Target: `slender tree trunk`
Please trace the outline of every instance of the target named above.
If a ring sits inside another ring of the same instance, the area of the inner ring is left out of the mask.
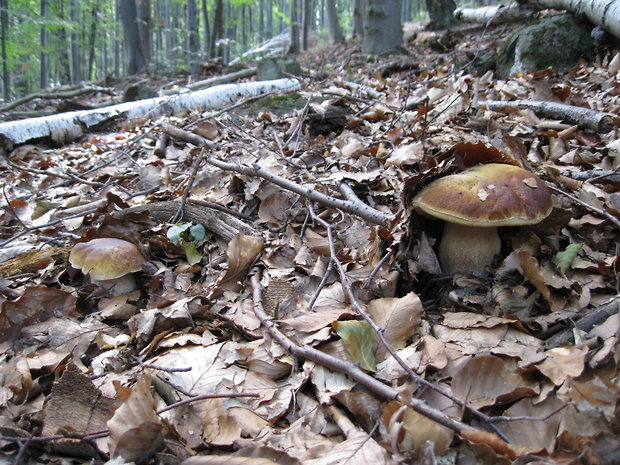
[[[117,77],[120,76],[121,70],[121,55],[120,34],[119,25],[121,21],[119,8],[119,4],[120,0],[117,0],[116,5],[116,21],[114,27],[114,72]]]
[[[0,0],[0,36],[2,59],[3,94],[4,101],[7,102],[11,100],[11,82],[9,68],[8,64],[7,47],[9,27],[9,9],[8,0]]]
[[[152,52],[152,46],[151,31],[152,27],[151,4],[151,0],[136,0],[137,22],[141,48],[143,52],[144,58],[147,63],[151,62]]]
[[[290,23],[290,28],[291,44],[289,52],[295,54],[299,53],[300,49],[300,39],[298,17],[298,0],[291,0]]]
[[[98,0],[92,5],[91,16],[91,28],[89,36],[89,56],[87,74],[87,79],[90,80],[92,79],[93,72],[95,60],[95,49],[97,26],[98,22],[99,10],[99,0]]]
[[[40,53],[40,86],[43,90],[49,86],[49,67],[47,47],[48,47],[48,38],[49,34],[47,28],[46,21],[48,18],[48,0],[40,0],[40,14],[41,18],[40,33],[40,44],[41,48]]]
[[[216,0],[215,5],[214,16],[213,29],[211,39],[210,47],[216,57],[222,57],[223,55],[222,46],[216,46],[217,41],[223,38],[223,0]]]
[[[303,0],[302,32],[301,39],[302,50],[308,50],[309,47],[310,37],[312,26],[312,8],[313,0]]]
[[[146,66],[146,62],[143,50],[140,43],[140,36],[138,28],[136,3],[132,0],[120,0],[120,13],[124,34],[126,73],[130,75],[136,74]]]
[[[188,39],[189,61],[190,72],[195,77],[199,76],[201,73],[200,52],[199,35],[199,23],[198,12],[195,0],[187,0],[187,17]]]
[[[341,43],[344,41],[344,36],[340,27],[338,19],[338,15],[335,0],[326,0],[327,12],[327,18],[329,33],[330,41],[332,44]]]
[[[204,26],[204,42],[203,40],[204,48],[204,53],[207,58],[211,57],[212,53],[212,49],[210,47],[210,33],[209,18],[207,4],[207,0],[202,0],[202,11]]]
[[[266,7],[266,19],[265,38],[269,39],[269,38],[273,37],[273,4],[272,0],[265,0],[267,4]]]
[[[82,81],[80,57],[79,36],[77,27],[79,19],[78,16],[78,4],[77,0],[71,0],[70,5],[70,19],[74,26],[73,32],[71,32],[70,37],[71,72],[71,83],[76,84]]]

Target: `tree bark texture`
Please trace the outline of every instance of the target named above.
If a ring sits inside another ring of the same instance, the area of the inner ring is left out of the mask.
[[[364,53],[375,54],[387,53],[395,50],[401,46],[403,39],[401,21],[401,0],[367,0],[366,14],[364,24],[364,35],[362,48]]]
[[[456,4],[454,0],[426,0],[426,4],[430,19],[430,23],[427,28],[432,30],[447,29],[455,24],[455,19],[453,13],[456,8]]]

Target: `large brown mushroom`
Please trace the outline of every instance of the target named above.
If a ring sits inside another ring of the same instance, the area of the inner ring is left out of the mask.
[[[552,198],[549,190],[538,176],[522,168],[504,164],[492,163],[472,167],[460,173],[443,177],[426,186],[412,201],[415,209],[427,215],[446,221],[439,249],[439,258],[445,273],[467,272],[479,276],[484,275],[486,268],[500,251],[500,241],[496,228],[503,226],[515,226],[536,224],[548,216],[552,209]]]
[[[134,290],[136,286],[133,273],[141,270],[146,260],[137,246],[125,240],[114,238],[99,238],[86,242],[82,242],[75,245],[70,252],[69,261],[74,268],[80,269],[85,274],[89,275],[92,283],[102,286],[113,295],[121,295]]]

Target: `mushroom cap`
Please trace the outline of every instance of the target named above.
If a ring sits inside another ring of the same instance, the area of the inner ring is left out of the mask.
[[[413,200],[413,207],[428,215],[448,222],[471,226],[484,227],[510,226],[536,224],[548,216],[552,209],[552,198],[549,190],[538,176],[522,168],[505,164],[491,163],[476,166],[459,173],[443,177],[426,186]]]
[[[70,252],[69,261],[74,268],[81,269],[83,273],[88,274],[93,278],[97,280],[107,280],[119,278],[129,273],[140,271],[146,260],[137,246],[125,240],[113,238],[99,238],[89,241],[76,244]]]

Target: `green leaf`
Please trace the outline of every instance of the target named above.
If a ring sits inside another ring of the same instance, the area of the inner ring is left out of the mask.
[[[191,265],[198,263],[202,260],[202,255],[197,249],[193,242],[188,242],[179,237],[179,244],[184,250],[186,256],[187,262]]]
[[[192,225],[192,223],[181,223],[172,226],[168,229],[167,234],[168,239],[176,245],[179,245],[179,242],[183,233],[189,229]]]
[[[361,368],[368,371],[376,371],[377,367],[373,351],[374,334],[370,325],[365,321],[336,321],[331,325],[342,339],[346,349],[353,358],[359,363]]]
[[[557,267],[561,274],[564,274],[571,265],[578,254],[581,250],[584,244],[571,244],[562,252],[558,252],[554,259]]]
[[[192,238],[195,242],[200,243],[205,240],[206,232],[205,227],[201,224],[197,224],[189,228],[189,232]]]

